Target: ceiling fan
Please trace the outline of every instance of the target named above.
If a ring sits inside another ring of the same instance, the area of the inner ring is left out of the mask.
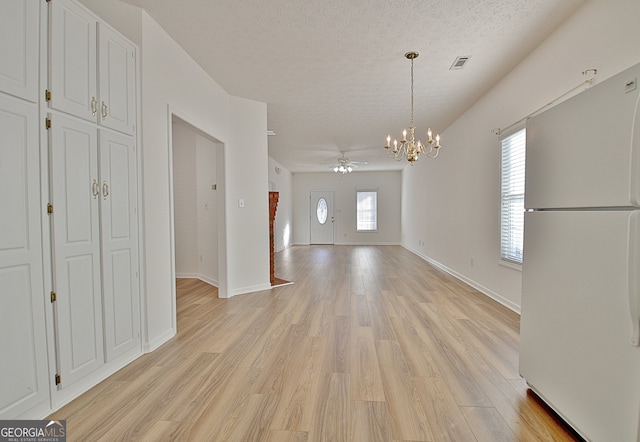
[[[338,164],[335,166],[331,166],[330,169],[337,173],[342,173],[344,174],[352,172],[354,168],[356,168],[361,165],[365,165],[369,164],[365,161],[352,161],[346,156],[344,152],[341,152],[341,156],[337,160]]]

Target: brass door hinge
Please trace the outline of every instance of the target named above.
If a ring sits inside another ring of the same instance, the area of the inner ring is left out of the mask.
[[[50,101],[51,99],[51,90],[50,92],[47,88],[47,90],[45,90],[45,99],[46,101]]]
[[[52,214],[53,212],[53,207],[51,203],[48,203],[47,206],[47,214]]]
[[[61,376],[58,374],[56,374],[55,377],[55,385],[59,385],[61,382]]]
[[[50,294],[50,299],[52,303],[56,301],[57,299],[56,293],[52,291]]]
[[[51,127],[51,119],[47,118],[45,120],[45,127],[46,129],[50,129]]]

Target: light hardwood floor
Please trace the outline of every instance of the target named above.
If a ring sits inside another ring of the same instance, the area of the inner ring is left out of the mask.
[[[528,391],[518,372],[519,316],[398,246],[314,246],[290,248],[276,255],[276,274],[295,284],[228,299],[216,299],[216,289],[196,280],[178,280],[178,335],[152,353],[143,356],[52,415],[51,419],[67,419],[68,441],[165,440],[222,441],[568,441],[575,440]]]

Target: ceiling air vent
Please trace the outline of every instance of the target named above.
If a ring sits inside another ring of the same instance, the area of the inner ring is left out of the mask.
[[[455,60],[452,65],[451,64],[450,70],[457,70],[462,69],[470,58],[470,56],[460,56],[455,59]]]

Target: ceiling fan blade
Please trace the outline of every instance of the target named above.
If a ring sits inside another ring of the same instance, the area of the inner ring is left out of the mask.
[[[343,151],[340,156],[334,160],[321,162],[318,164],[325,165],[330,164],[329,169],[334,170],[341,166],[347,167],[356,168],[362,165],[366,165],[369,163],[365,161],[352,161],[346,156]]]

